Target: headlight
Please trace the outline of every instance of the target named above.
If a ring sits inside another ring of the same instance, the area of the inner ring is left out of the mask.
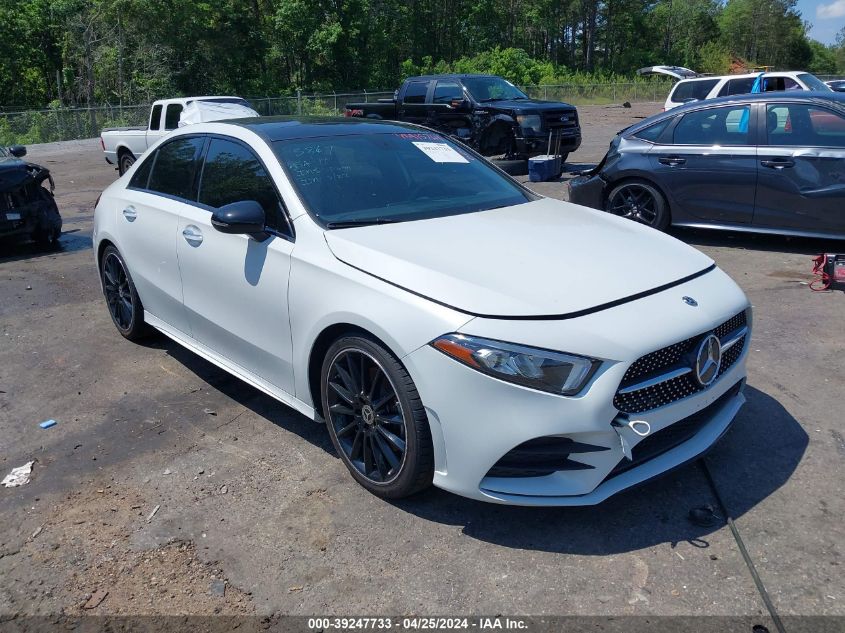
[[[451,357],[481,372],[503,380],[531,388],[561,395],[575,395],[584,387],[600,364],[596,359],[460,334],[449,334],[432,341],[431,345]]]
[[[542,124],[540,115],[517,115],[516,119],[521,128],[534,131],[536,133],[542,132],[541,131]]]

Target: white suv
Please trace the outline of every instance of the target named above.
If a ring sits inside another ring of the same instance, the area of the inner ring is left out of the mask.
[[[755,81],[762,73],[751,73],[740,75],[713,76],[685,79],[676,83],[666,99],[663,111],[694,101],[733,95],[750,93]],[[830,92],[831,88],[812,74],[805,72],[785,71],[763,73],[762,92],[798,90]]]

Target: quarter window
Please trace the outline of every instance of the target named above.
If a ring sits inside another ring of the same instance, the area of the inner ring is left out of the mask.
[[[148,185],[150,191],[189,200],[195,200],[194,189],[193,185],[197,162],[205,141],[204,137],[182,137],[166,143],[157,150]]]
[[[181,104],[176,103],[167,105],[165,120],[165,130],[172,130],[177,128],[179,123],[180,117],[183,107]]]
[[[462,100],[464,97],[462,88],[458,83],[450,81],[438,81],[434,92],[433,103],[438,104],[449,104],[454,100]]]
[[[830,110],[804,104],[797,103],[793,104],[771,104],[767,106],[767,127],[768,141],[769,145],[815,147],[842,147],[845,143],[845,116]]]
[[[637,138],[651,142],[656,143],[658,139],[673,119],[669,117],[638,132],[633,135]]]
[[[734,106],[728,107],[710,108],[684,114],[674,130],[673,135],[673,144],[696,145],[713,145],[726,146],[749,145],[749,127],[750,106]]]
[[[412,82],[408,84],[404,97],[404,103],[421,103],[419,104],[425,103],[425,99],[429,82]]]
[[[260,161],[250,149],[243,145],[233,141],[215,138],[211,141],[204,165],[199,195],[199,202],[214,208],[219,208],[228,204],[248,200],[253,200],[259,203],[264,209],[267,227],[290,235],[290,231],[281,200],[269,175]]]
[[[155,154],[146,158],[136,170],[131,179],[129,185],[130,188],[143,189],[147,189],[150,174],[155,158]]]
[[[683,103],[689,101],[706,99],[710,92],[718,82],[718,79],[711,79],[707,80],[696,80],[682,81],[678,83],[671,97],[672,103]]]

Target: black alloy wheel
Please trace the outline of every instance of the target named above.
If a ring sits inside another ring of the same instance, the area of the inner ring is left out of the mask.
[[[386,498],[404,497],[430,485],[433,474],[433,454],[426,416],[413,383],[402,365],[378,343],[362,336],[350,336],[338,340],[328,351],[323,366],[321,385],[324,415],[333,444],[354,478],[371,492]]]
[[[143,316],[143,308],[134,285],[121,256],[115,247],[110,246],[104,251],[101,261],[101,275],[103,290],[110,316],[121,335],[130,340],[135,340],[143,336],[146,332]]]
[[[633,220],[662,231],[669,223],[667,205],[661,193],[653,186],[644,182],[627,182],[614,187],[608,196],[606,210],[615,215]]]

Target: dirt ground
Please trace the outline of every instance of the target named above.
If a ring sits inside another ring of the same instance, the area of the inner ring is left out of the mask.
[[[508,508],[469,501],[435,489],[403,502],[383,502],[356,485],[335,456],[325,430],[160,336],[138,346],[121,339],[111,324],[98,287],[90,237],[95,199],[117,175],[103,160],[97,139],[29,147],[29,157],[53,170],[65,230],[59,251],[43,254],[30,245],[0,247],[0,475],[35,459],[32,480],[26,487],[0,488],[0,624],[28,615],[247,614],[405,614],[740,615],[767,622],[766,598],[780,616],[845,615],[843,464],[845,453],[842,406],[845,341],[841,336],[845,301],[844,293],[813,293],[807,288],[812,253],[843,249],[842,244],[717,232],[675,231],[675,236],[706,252],[744,288],[754,304],[755,324],[749,366],[748,401],[730,432],[702,463],[693,464],[596,507],[559,509]],[[635,104],[633,108],[598,106],[580,108],[585,142],[567,165],[572,172],[598,162],[615,132],[660,108],[660,104]],[[720,519],[707,528],[689,521],[689,511],[706,504],[716,508]],[[758,587],[718,504],[721,499],[762,582]],[[564,197],[562,182],[530,184],[546,196]],[[45,431],[37,424],[52,417],[59,424]]]

